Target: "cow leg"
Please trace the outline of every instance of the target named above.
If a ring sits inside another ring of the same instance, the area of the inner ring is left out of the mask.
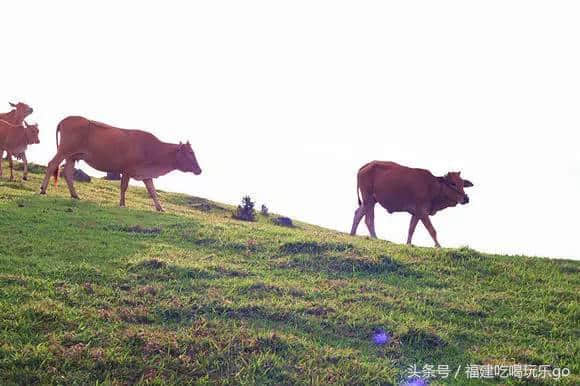
[[[12,154],[9,152],[7,152],[8,162],[9,160],[10,176],[10,177],[11,182],[14,178],[13,173],[13,163]]]
[[[412,215],[412,217],[410,223],[408,234],[407,245],[412,245],[412,238],[417,224],[419,220],[419,217],[415,215]]]
[[[61,154],[57,152],[57,153],[53,159],[48,163],[44,179],[41,185],[40,192],[40,194],[46,194],[46,191],[50,177],[54,175],[55,171],[58,171],[58,168],[60,164],[64,159],[65,157]]]
[[[26,155],[24,152],[20,155],[22,156],[23,168],[23,175],[22,179],[24,180],[28,180],[28,164],[26,156]]]
[[[156,210],[162,212],[164,211],[160,204],[158,200],[157,194],[152,180],[151,178],[147,178],[149,179],[144,179],[143,181],[148,191],[150,196],[154,202]]]
[[[74,187],[74,167],[75,161],[71,159],[67,159],[64,165],[63,169],[63,173],[71,196],[71,198],[78,199],[80,199],[79,198],[76,191]]]
[[[426,215],[421,218],[422,222],[428,231],[433,240],[434,240],[436,249],[441,247],[437,239],[437,235],[436,231],[433,226],[428,215]]]
[[[350,235],[354,236],[356,233],[356,231],[360,222],[364,216],[365,214],[364,208],[361,204],[356,210],[354,215],[353,224],[351,230]]]
[[[0,178],[3,174],[2,167],[3,161],[2,154],[3,156],[4,150],[0,149]],[[8,153],[7,151],[7,155],[8,157]]]
[[[365,223],[369,231],[371,237],[373,238],[377,238],[377,236],[375,232],[374,221],[374,211],[375,203],[377,202],[371,201],[369,202],[364,202]]]
[[[123,173],[121,178],[120,189],[120,201],[119,206],[121,207],[125,207],[125,194],[128,188],[128,184],[130,179],[129,175],[127,173]]]

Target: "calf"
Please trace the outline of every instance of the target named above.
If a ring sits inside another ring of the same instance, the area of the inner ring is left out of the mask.
[[[45,177],[40,190],[40,194],[45,194],[50,177],[54,175],[56,184],[59,164],[65,159],[63,172],[71,197],[78,199],[73,183],[74,163],[79,160],[83,160],[92,167],[101,171],[121,174],[120,206],[125,207],[125,195],[130,178],[143,181],[158,211],[163,211],[158,199],[152,180],[175,169],[200,175],[201,171],[190,144],[173,144],[161,142],[153,135],[145,131],[121,129],[106,124],[76,116],[64,118],[59,124],[56,131],[57,153],[48,165]],[[60,131],[61,144],[57,138]]]
[[[6,121],[0,120],[0,155],[6,150],[8,154],[19,154],[24,153],[28,145],[40,143],[38,136],[39,132],[37,125],[29,125],[24,121],[24,126],[14,125]],[[13,169],[12,158],[9,156],[10,172],[10,179],[13,180]],[[0,176],[2,176],[2,164],[0,161]]]
[[[9,105],[14,108],[10,112],[4,113],[0,113],[0,120],[5,121],[14,125],[21,125],[26,117],[30,115],[34,111],[31,107],[24,103],[20,102],[16,104],[10,102]],[[23,153],[16,154],[15,153],[16,157],[22,159],[24,167],[23,178],[26,181],[28,177],[28,164],[25,152],[21,152]],[[7,156],[9,161],[12,175],[12,153],[7,152]],[[3,152],[0,152],[0,159],[2,158]]]
[[[418,222],[420,219],[433,239],[436,247],[440,247],[435,230],[428,217],[445,208],[468,203],[469,199],[463,188],[474,186],[471,182],[460,177],[460,172],[451,172],[442,177],[436,177],[427,170],[405,167],[393,162],[372,161],[359,169],[357,177],[357,196],[359,192],[359,207],[355,212],[351,233],[353,236],[361,220],[365,216],[365,222],[369,230],[371,237],[376,238],[374,226],[374,206],[378,201],[389,213],[398,212],[409,212],[412,216],[408,233],[407,244],[411,244],[413,233]]]

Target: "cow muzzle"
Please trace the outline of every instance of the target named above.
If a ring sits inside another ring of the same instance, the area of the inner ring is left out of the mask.
[[[464,205],[468,203],[469,203],[470,200],[469,199],[468,195],[464,195],[463,201],[461,203]]]
[[[195,168],[191,171],[196,175],[200,175],[202,172],[203,171],[199,168]]]

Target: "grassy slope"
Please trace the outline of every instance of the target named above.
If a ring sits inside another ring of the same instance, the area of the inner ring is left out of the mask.
[[[70,200],[64,183],[43,197],[37,194],[41,176],[33,173],[31,182],[0,182],[0,383],[5,383],[186,382],[254,382],[279,384],[344,382],[397,383],[410,364],[447,364],[451,366],[474,364],[550,364],[571,369],[574,375],[560,384],[580,382],[578,361],[580,262],[533,258],[484,255],[469,249],[447,249],[415,248],[343,234],[302,223],[296,230],[278,227],[261,218],[256,224],[232,220],[225,208],[212,204],[209,213],[195,207],[201,200],[178,194],[160,193],[167,213],[155,214],[144,189],[129,187],[128,208],[118,209],[118,183],[102,181],[77,185],[82,201]],[[378,348],[369,343],[370,334],[379,326],[394,333],[393,342]],[[458,379],[465,383],[463,371]]]

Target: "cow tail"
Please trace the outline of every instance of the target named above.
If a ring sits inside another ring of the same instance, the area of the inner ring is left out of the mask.
[[[58,183],[59,170],[59,166],[57,166],[57,167],[53,173],[54,181],[54,186],[56,187]],[[58,151],[59,142],[58,138],[60,129],[60,122],[59,125],[57,127],[55,135],[56,137],[56,141],[57,153]]]
[[[375,161],[371,161],[360,167],[357,173],[357,193],[358,203],[360,207],[362,204],[361,196],[360,193],[361,193],[360,186],[361,173],[363,169],[372,164]]]
[[[56,138],[56,142],[57,152],[58,150],[59,142],[58,138],[58,134],[60,130],[60,122],[59,125],[58,124],[55,134]]]
[[[360,207],[362,203],[360,195],[360,182],[358,176],[357,177],[357,192],[358,204]]]

